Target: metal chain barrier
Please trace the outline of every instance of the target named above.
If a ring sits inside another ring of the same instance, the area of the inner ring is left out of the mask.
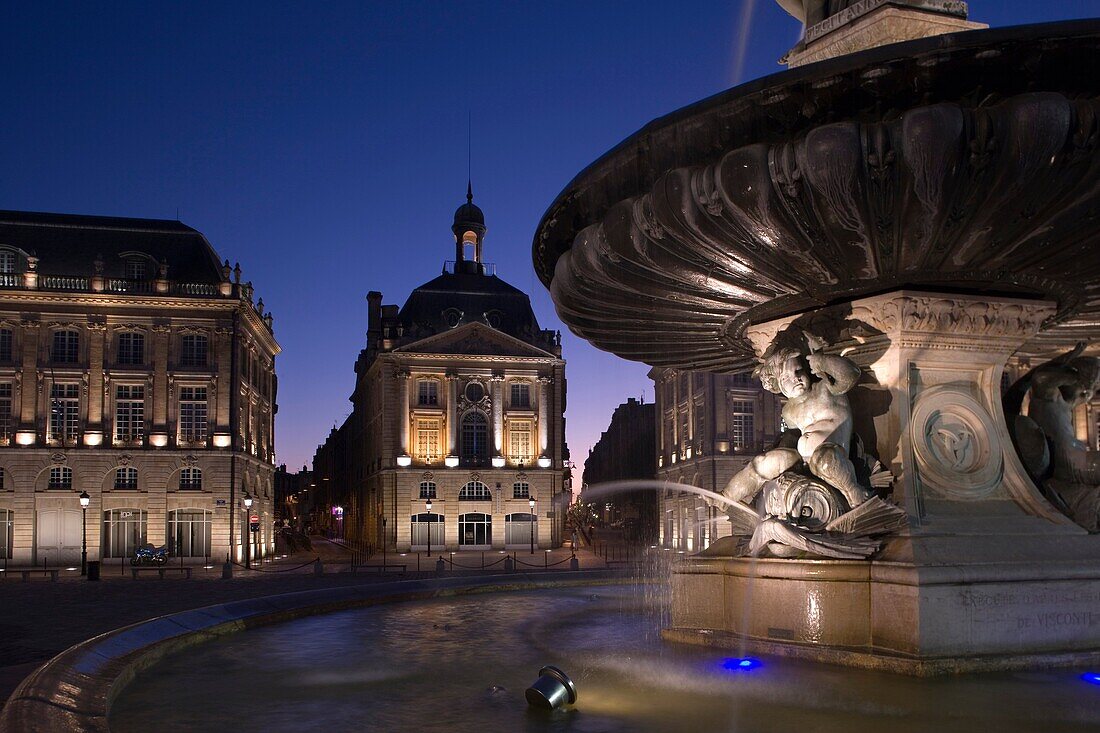
[[[311,565],[320,560],[319,556],[313,560],[308,561],[300,565],[277,570],[265,570],[255,567],[247,567],[239,562],[233,561],[232,564],[240,568],[254,572],[269,573],[281,573],[299,569],[308,565]]]

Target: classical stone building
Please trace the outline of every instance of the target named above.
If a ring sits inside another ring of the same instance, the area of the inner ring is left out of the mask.
[[[781,431],[781,398],[764,390],[761,384],[749,374],[718,374],[654,368],[648,375],[655,381],[657,428],[657,479],[720,492],[732,476],[757,454],[774,442]],[[729,525],[721,509],[691,493],[665,489],[659,496],[660,535],[663,546],[690,551],[701,550],[717,537],[729,534]]]
[[[140,543],[165,544],[189,558],[242,557],[241,536],[248,523],[241,496],[246,492],[255,500],[249,513],[259,517],[255,555],[271,544],[273,451],[276,384],[273,358],[280,351],[261,301],[254,305],[252,285],[240,282],[240,269],[222,263],[203,235],[181,222],[0,211],[0,555],[15,565],[80,563],[83,519],[78,495],[88,493],[86,536],[90,560],[122,561]]]
[[[652,480],[656,478],[656,411],[654,403],[647,404],[635,398],[630,398],[615,409],[608,427],[590,450],[584,465],[584,480],[586,488],[596,484],[628,480]],[[600,500],[598,507],[604,522],[621,525],[626,539],[651,542],[658,536],[657,496],[651,488],[616,493]]]
[[[313,477],[328,505],[314,505],[327,525],[348,539],[400,551],[439,550],[546,548],[560,545],[564,515],[570,498],[564,418],[566,386],[559,334],[539,328],[527,295],[495,276],[493,266],[483,261],[484,216],[470,195],[454,216],[455,261],[446,263],[442,274],[414,290],[403,306],[383,305],[381,292],[369,292],[367,343],[356,363],[352,415],[318,448]],[[343,518],[338,528],[325,514]]]

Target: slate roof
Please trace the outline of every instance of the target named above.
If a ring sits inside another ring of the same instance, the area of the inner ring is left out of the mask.
[[[215,251],[201,233],[179,221],[0,210],[0,246],[12,246],[39,258],[38,271],[45,275],[91,276],[97,254],[103,257],[106,277],[122,277],[124,269],[123,253],[140,252],[159,262],[165,261],[168,265],[168,279],[179,282],[216,284],[222,281],[221,264]]]
[[[471,272],[445,272],[439,276],[415,289],[399,312],[398,318],[408,335],[419,338],[446,331],[457,325],[474,322],[488,323],[498,330],[532,344],[543,344],[544,338],[526,294],[496,276]],[[447,311],[457,311],[458,323],[447,322]],[[487,317],[495,312],[499,322],[488,322]]]

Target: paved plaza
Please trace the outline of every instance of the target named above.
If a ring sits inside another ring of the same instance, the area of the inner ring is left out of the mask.
[[[380,552],[352,570],[352,552],[339,544],[314,537],[312,551],[291,555],[249,570],[235,566],[232,580],[223,580],[221,563],[211,568],[193,567],[191,579],[169,573],[163,581],[154,573],[144,573],[135,581],[129,572],[129,566],[106,565],[100,582],[87,582],[76,572],[61,571],[56,583],[40,572],[25,583],[13,572],[0,579],[0,605],[10,610],[0,628],[0,698],[5,700],[24,677],[59,652],[86,639],[114,629],[179,611],[232,601],[282,593],[433,576],[438,558],[443,557],[447,574],[504,574],[504,555],[495,551],[454,553],[434,553],[430,561],[424,553],[386,554],[386,572],[382,572],[383,556]],[[567,546],[553,551],[514,552],[518,574],[568,569],[572,550]],[[607,551],[596,545],[607,560],[584,547],[575,553],[581,570],[596,570],[621,565],[622,552]],[[324,573],[316,575],[314,559],[321,558]]]

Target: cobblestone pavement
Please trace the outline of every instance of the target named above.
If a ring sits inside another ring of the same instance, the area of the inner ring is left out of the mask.
[[[384,556],[379,552],[354,572],[350,571],[351,552],[337,544],[314,537],[313,550],[282,558],[250,571],[235,566],[232,580],[222,580],[220,563],[209,569],[194,566],[191,580],[169,574],[163,581],[154,573],[143,574],[135,581],[124,566],[106,565],[100,582],[88,582],[74,572],[61,571],[61,580],[53,582],[41,574],[23,583],[16,574],[0,579],[0,607],[6,611],[0,623],[0,700],[6,700],[18,683],[39,665],[63,650],[86,639],[120,627],[183,610],[266,595],[435,575],[435,564],[442,556],[447,574],[504,573],[504,555],[496,551],[454,553],[453,564],[450,552],[433,552],[431,560],[422,553],[386,553],[386,573],[380,572]],[[569,546],[550,551],[514,551],[519,572],[568,569],[572,552]],[[587,549],[576,550],[581,569],[604,569],[610,565]],[[313,558],[321,557],[325,574],[315,576]]]

